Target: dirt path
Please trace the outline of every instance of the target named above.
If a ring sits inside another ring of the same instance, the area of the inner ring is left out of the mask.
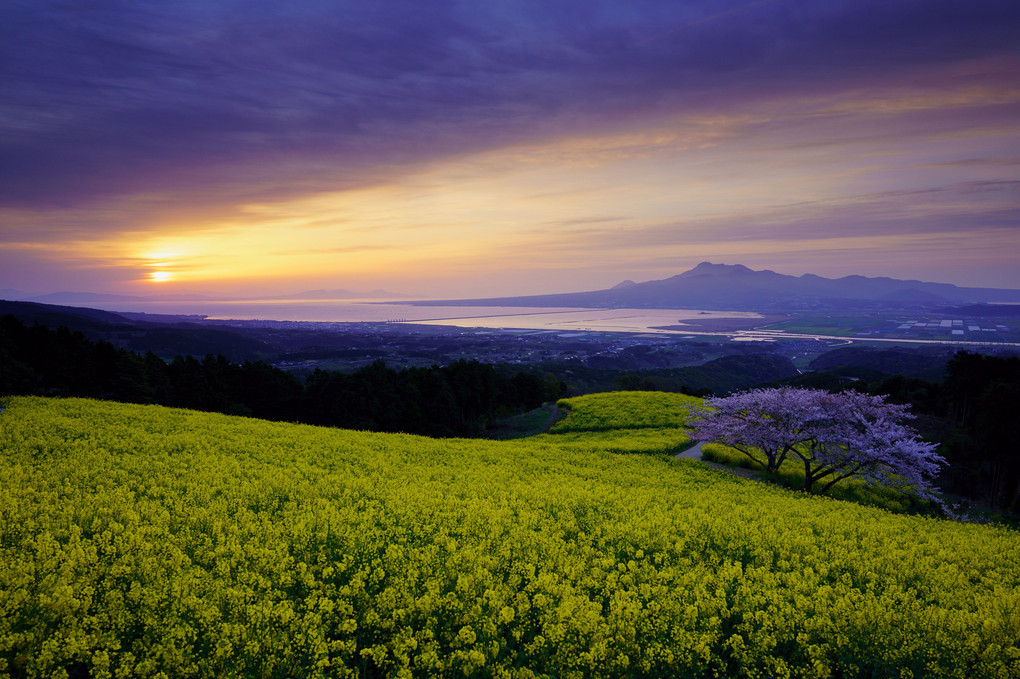
[[[683,458],[695,460],[710,468],[730,473],[734,475],[753,480],[761,481],[765,480],[761,472],[739,467],[733,467],[704,460],[702,460],[702,447],[705,442],[699,442],[687,450],[674,455],[679,459]]]
[[[543,426],[537,433],[546,433],[557,421],[560,415],[560,411],[557,404],[554,402],[548,408],[545,404],[541,407],[548,410],[550,414],[546,422]]]
[[[697,460],[701,460],[702,454],[702,447],[705,442],[698,442],[693,446],[682,452],[676,454],[675,458],[685,458]]]

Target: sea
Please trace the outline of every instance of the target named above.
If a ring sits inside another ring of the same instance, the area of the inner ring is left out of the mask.
[[[119,301],[103,304],[101,308],[112,311],[178,315],[198,315],[213,320],[229,319],[344,323],[351,322],[399,322],[474,328],[546,330],[551,331],[665,333],[678,331],[661,330],[661,326],[676,326],[693,319],[700,321],[721,318],[761,318],[759,314],[753,312],[688,309],[597,309],[525,307],[459,306],[420,306],[401,301],[335,299],[253,300],[142,301],[134,302]]]

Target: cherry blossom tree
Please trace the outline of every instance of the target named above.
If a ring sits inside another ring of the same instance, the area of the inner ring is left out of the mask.
[[[815,390],[789,388],[752,390],[721,398],[712,398],[705,401],[704,407],[694,412],[692,439],[702,441],[719,441],[739,451],[771,472],[777,471],[783,462],[798,444],[806,444],[817,436],[815,424],[823,415]]]
[[[856,477],[884,485],[906,487],[924,496],[930,496],[930,481],[946,461],[935,452],[936,445],[922,441],[904,422],[912,418],[907,406],[885,403],[885,397],[850,391],[834,394],[819,390],[791,388],[753,390],[725,397],[708,399],[702,409],[694,413],[692,439],[704,441],[718,441],[738,450],[770,471],[777,471],[787,458],[803,463],[805,473],[804,490],[826,492],[844,478]]]

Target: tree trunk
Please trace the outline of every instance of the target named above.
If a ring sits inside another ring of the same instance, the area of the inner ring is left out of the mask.
[[[805,480],[803,490],[810,493],[812,487],[814,483],[814,478],[811,472],[811,465],[808,460],[804,460],[805,472]]]

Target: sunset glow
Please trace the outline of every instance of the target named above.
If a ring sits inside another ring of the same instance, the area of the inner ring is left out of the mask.
[[[324,288],[389,289],[423,296],[506,295],[604,288],[621,281],[665,278],[709,259],[798,274],[893,276],[979,286],[1020,287],[1020,86],[1020,10],[1010,3],[969,2],[965,19],[948,3],[909,9],[847,2],[812,11],[783,1],[760,3],[625,4],[609,1],[577,4],[567,16],[523,4],[502,14],[485,8],[447,8],[428,18],[359,3],[376,30],[358,52],[344,48],[349,22],[333,22],[333,9],[313,3],[246,13],[243,24],[281,29],[278,39],[232,47],[211,37],[242,26],[235,12],[199,14],[148,2],[82,23],[77,11],[41,3],[1,9],[9,25],[37,26],[8,40],[8,91],[0,108],[6,178],[0,186],[0,287],[39,293],[68,289],[141,294],[147,289],[268,293]],[[403,45],[408,33],[436,47],[422,52]],[[129,69],[131,97],[120,90]],[[285,35],[301,36],[295,52]]]

